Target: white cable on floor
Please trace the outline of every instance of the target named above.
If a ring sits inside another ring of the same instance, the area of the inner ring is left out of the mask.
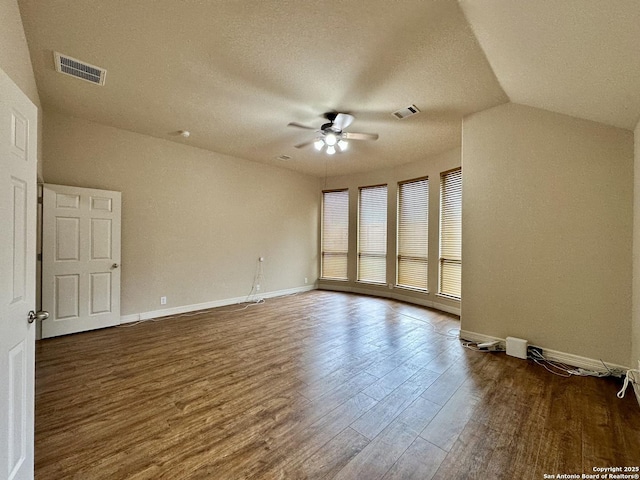
[[[617,397],[619,398],[623,398],[625,396],[626,390],[628,387],[630,382],[634,384],[638,384],[638,382],[635,377],[635,374],[640,374],[640,370],[630,369],[631,370],[627,370],[623,386],[621,390],[617,393]],[[633,378],[632,376],[633,373]]]

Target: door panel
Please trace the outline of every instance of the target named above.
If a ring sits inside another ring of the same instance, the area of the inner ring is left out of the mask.
[[[111,244],[112,223],[110,219],[91,219],[91,260],[108,260],[112,259]]]
[[[28,323],[28,313],[35,308],[35,257],[37,190],[36,170],[37,166],[37,109],[1,69],[0,72],[0,478],[14,480],[33,479],[33,460],[35,323]]]
[[[72,275],[60,275],[55,277],[55,301],[54,318],[59,319],[75,319],[79,318],[80,306],[80,302],[79,275],[74,274]]]
[[[14,346],[9,352],[9,373],[10,377],[8,385],[9,401],[9,406],[8,410],[9,416],[9,465],[17,466],[26,457],[27,437],[27,406],[22,399],[26,396],[27,378],[27,354],[26,339]]]
[[[120,193],[108,191],[67,186],[45,184],[43,207],[43,307],[53,313],[52,317],[43,324],[42,332],[43,338],[112,326],[120,323],[120,226],[121,200]]]
[[[80,218],[56,217],[56,228],[54,240],[55,241],[56,261],[80,261]]]
[[[25,299],[26,294],[27,264],[27,248],[26,244],[27,238],[27,184],[23,181],[12,177],[11,182],[12,195],[13,200],[12,205],[13,229],[13,244],[11,249],[13,254],[12,284],[13,288],[13,294],[12,303],[19,302]]]
[[[112,300],[111,289],[112,279],[111,273],[107,272],[102,273],[95,273],[91,274],[91,306],[90,313],[94,315],[104,313],[110,313],[111,311]]]

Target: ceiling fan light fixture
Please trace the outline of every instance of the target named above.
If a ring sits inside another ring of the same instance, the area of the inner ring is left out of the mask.
[[[313,144],[316,151],[322,152],[324,150],[327,154],[332,155],[346,151],[348,148],[348,140],[377,140],[379,136],[377,133],[347,132],[343,130],[354,121],[355,117],[350,114],[329,112],[323,116],[330,122],[324,124],[318,129],[314,127],[294,122],[287,123],[288,126],[308,130],[315,130],[315,138],[305,141],[293,146],[296,148],[303,148]]]
[[[330,133],[325,136],[324,141],[327,145],[332,147],[336,145],[338,142],[338,138],[335,134],[331,133]]]

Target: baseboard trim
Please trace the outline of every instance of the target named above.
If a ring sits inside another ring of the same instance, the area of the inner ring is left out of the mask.
[[[140,321],[140,314],[133,314],[129,315],[121,316],[120,320],[120,324],[130,323],[134,323],[135,322]]]
[[[121,316],[120,324],[142,321],[187,313],[214,308],[238,304],[248,301],[245,295],[244,297],[239,297],[224,299],[201,303],[163,309]],[[263,299],[272,298],[310,291],[316,288],[313,284],[304,286],[269,292],[265,292],[260,295],[254,295],[249,298],[249,301],[255,301],[261,298]]]
[[[538,345],[534,345],[542,349],[543,354],[547,359],[567,364],[576,367],[597,371],[606,371],[601,361],[599,360],[550,349]],[[476,342],[500,341],[506,344],[506,339],[464,330],[460,330],[460,339]],[[606,363],[609,368],[622,371],[628,370],[627,366],[610,363]]]
[[[435,309],[460,316],[461,310],[459,307],[454,307],[429,300],[402,294],[399,289],[392,289],[387,291],[370,289],[363,287],[335,284],[323,284],[318,286],[318,289],[322,290],[344,292],[360,294],[378,297],[394,299],[405,302],[419,305]]]

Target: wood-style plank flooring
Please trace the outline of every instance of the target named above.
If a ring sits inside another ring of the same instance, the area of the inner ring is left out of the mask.
[[[499,354],[475,352],[464,348],[454,334],[459,325],[455,316],[399,302],[349,294],[314,291],[247,307],[229,306],[190,316],[175,317],[41,341],[37,344],[36,385],[36,479],[367,479],[542,479],[544,474],[591,474],[593,467],[640,465],[640,408],[631,392],[622,401],[615,397],[620,380],[553,376],[537,364]]]

